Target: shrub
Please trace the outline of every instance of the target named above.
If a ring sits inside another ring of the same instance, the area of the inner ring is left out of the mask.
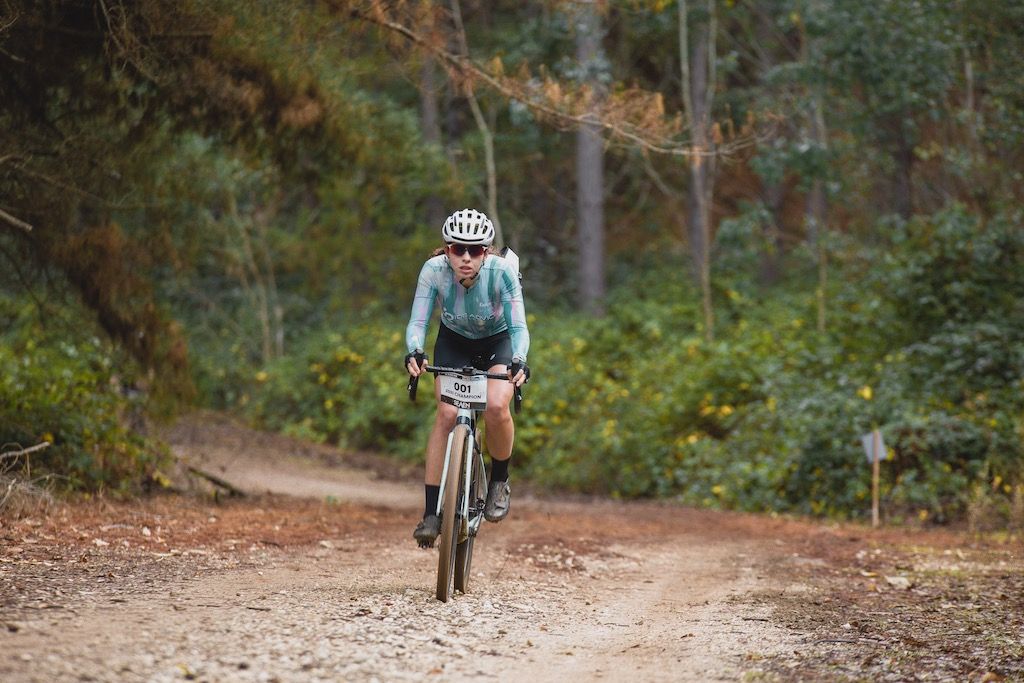
[[[141,394],[128,390],[132,378],[118,370],[124,361],[108,346],[96,339],[55,341],[34,330],[0,346],[0,442],[7,453],[47,441],[52,446],[18,459],[27,476],[48,475],[57,488],[121,494],[139,491],[146,485],[160,479],[159,468],[166,463],[168,452],[131,428],[130,422],[140,419],[145,408]]]

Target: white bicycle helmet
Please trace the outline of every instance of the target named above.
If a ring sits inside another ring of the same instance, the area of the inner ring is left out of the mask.
[[[446,220],[442,229],[443,240],[447,243],[457,243],[471,245],[481,245],[488,246],[492,244],[495,236],[494,226],[488,217],[482,212],[467,208],[451,214]]]

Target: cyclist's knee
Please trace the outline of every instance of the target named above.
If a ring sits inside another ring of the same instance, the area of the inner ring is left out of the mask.
[[[454,426],[457,415],[457,409],[450,404],[438,402],[436,421],[437,425],[446,429],[449,429]]]
[[[501,404],[488,404],[484,414],[486,424],[499,424],[511,420],[511,414],[507,405]]]

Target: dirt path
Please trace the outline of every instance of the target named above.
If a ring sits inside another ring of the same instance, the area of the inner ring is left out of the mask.
[[[442,605],[432,597],[437,554],[416,549],[409,536],[420,503],[417,483],[380,480],[323,450],[221,424],[199,423],[174,434],[175,448],[195,464],[264,496],[216,505],[180,496],[127,505],[98,503],[69,506],[42,518],[3,522],[4,544],[0,562],[1,681],[205,681],[468,680],[485,676],[505,680],[709,681],[714,680],[836,680],[843,658],[822,659],[835,648],[828,633],[855,645],[847,612],[832,614],[836,575],[863,548],[858,532],[755,517],[704,512],[671,506],[515,498],[512,517],[498,525],[486,525],[478,547],[470,592]],[[1019,546],[1000,556],[1010,579],[1020,576]],[[979,672],[1003,676],[1010,670],[982,662]],[[893,680],[906,680],[905,672],[887,662]],[[870,662],[850,675],[873,675]]]

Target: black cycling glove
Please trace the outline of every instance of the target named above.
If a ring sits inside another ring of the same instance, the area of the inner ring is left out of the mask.
[[[510,368],[510,375],[514,378],[521,369],[525,375],[525,381],[529,382],[530,376],[530,368],[526,363],[518,359],[514,359]]]
[[[403,368],[407,370],[410,359],[415,359],[418,366],[422,366],[424,362],[428,360],[428,356],[422,351],[414,351],[407,354],[404,359]]]

